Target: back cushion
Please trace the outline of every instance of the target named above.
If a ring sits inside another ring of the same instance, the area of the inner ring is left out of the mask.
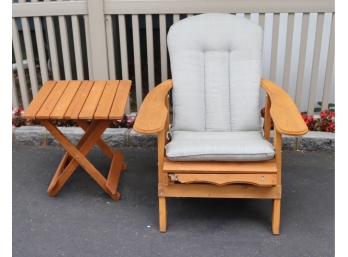
[[[260,84],[262,68],[262,53],[263,33],[261,27],[248,19],[228,14],[216,14],[210,13],[195,16],[181,20],[171,26],[167,37],[173,84],[173,130],[188,131],[260,131],[260,113],[259,106]]]

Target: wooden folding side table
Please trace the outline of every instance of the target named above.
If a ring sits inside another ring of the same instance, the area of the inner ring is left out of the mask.
[[[105,80],[87,81],[73,80],[69,81],[65,80],[59,81],[47,81],[39,91],[23,114],[23,118],[28,119],[37,119],[56,139],[67,151],[63,157],[53,178],[47,191],[50,196],[55,196],[80,164],[98,184],[115,200],[119,199],[120,195],[117,189],[119,179],[121,171],[126,170],[126,165],[123,161],[124,157],[122,153],[117,149],[113,151],[100,137],[113,120],[120,119],[124,116],[126,103],[129,95],[131,84],[131,80]],[[85,157],[96,143],[112,161],[107,178],[104,177]],[[85,132],[79,141],[75,146],[60,131],[51,121],[57,119],[70,120],[74,120]],[[93,121],[89,126],[87,119]]]

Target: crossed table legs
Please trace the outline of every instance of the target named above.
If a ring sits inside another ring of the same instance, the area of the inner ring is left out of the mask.
[[[117,149],[114,151],[100,138],[103,133],[110,124],[111,120],[95,120],[89,125],[86,121],[80,120],[76,120],[77,124],[86,132],[75,146],[61,132],[50,120],[40,120],[40,122],[56,139],[65,149],[67,152],[63,157],[53,178],[47,191],[50,196],[55,196],[80,164],[86,171],[104,190],[107,193],[115,200],[120,200],[120,195],[117,189],[119,179],[121,171],[126,170],[127,166],[123,161],[124,157],[122,153]],[[88,161],[86,157],[85,157],[94,145],[96,143],[112,161],[107,179]]]

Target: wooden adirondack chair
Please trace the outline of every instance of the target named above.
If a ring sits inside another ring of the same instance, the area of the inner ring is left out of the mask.
[[[184,19],[172,25],[167,36],[172,75],[172,80],[166,80],[151,90],[145,98],[136,118],[133,130],[143,134],[158,133],[158,186],[159,208],[159,230],[165,233],[167,225],[166,197],[245,198],[271,199],[273,203],[272,212],[272,234],[280,234],[280,218],[282,187],[281,175],[282,167],[282,134],[297,136],[306,134],[308,129],[291,97],[281,88],[272,82],[261,77],[262,68],[263,32],[261,27],[248,19],[229,14],[210,14],[199,15]],[[265,121],[263,130],[260,120],[259,100],[261,88],[266,91]],[[168,94],[171,89],[173,98],[173,123],[170,127],[170,119]],[[274,144],[270,143],[270,130],[271,118],[274,123]]]

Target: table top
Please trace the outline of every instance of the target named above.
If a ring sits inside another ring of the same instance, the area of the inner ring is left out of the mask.
[[[26,119],[60,119],[69,120],[84,119],[88,120],[90,119],[109,120],[120,119],[124,116],[125,108],[128,98],[132,81],[128,80],[62,80],[58,81],[50,80],[43,85],[28,107],[24,112],[22,117]]]

